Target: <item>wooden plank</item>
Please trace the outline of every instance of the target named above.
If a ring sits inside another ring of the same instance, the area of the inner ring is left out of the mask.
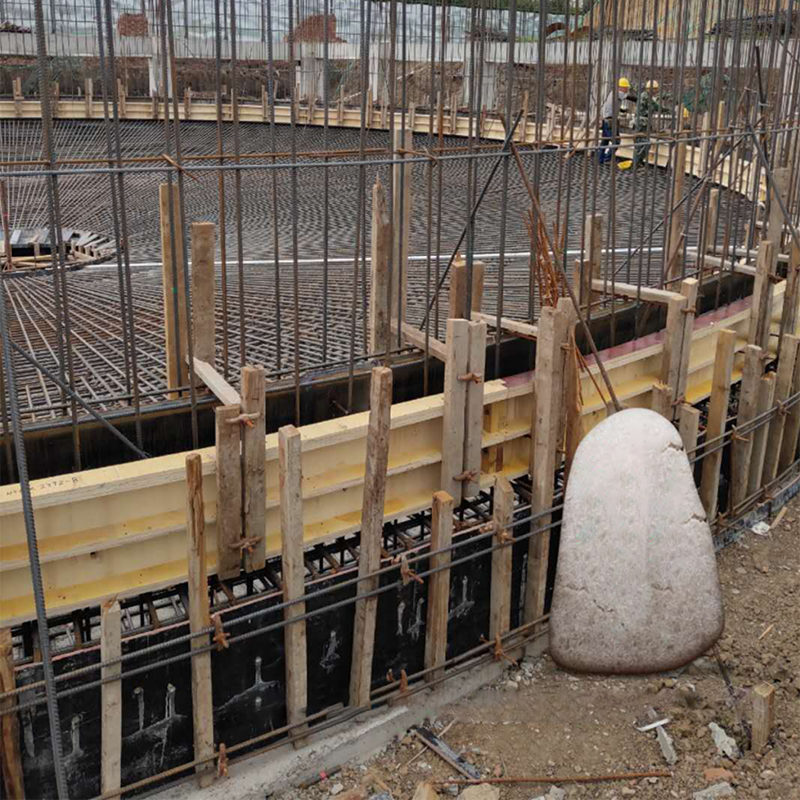
[[[758,493],[762,486],[762,478],[765,453],[769,424],[761,424],[751,434],[753,438],[747,496],[750,497]],[[776,378],[775,372],[769,372],[760,379],[758,401],[756,412],[756,416],[760,416],[770,410],[773,406]]]
[[[122,698],[121,663],[101,668],[101,679],[118,678],[112,682],[101,684],[101,790],[103,794],[120,789],[121,785],[122,717]],[[121,612],[119,603],[115,600],[108,601],[101,606],[101,662],[120,658],[122,654],[121,641]],[[120,793],[115,793],[112,797],[118,797]]]
[[[284,602],[297,600],[305,594],[305,567],[303,555],[302,453],[301,434],[294,425],[287,425],[278,430],[279,451],[279,481],[282,561],[281,566],[281,576]],[[284,608],[284,620],[288,623],[284,629],[284,645],[286,672],[286,689],[287,721],[289,725],[298,725],[307,715],[308,694],[307,681],[307,647],[306,624],[305,619],[296,619],[305,615],[305,602],[298,602]],[[308,729],[307,723],[292,730],[295,746],[303,745],[302,734]]]
[[[798,444],[798,437],[800,433],[800,402],[795,402],[788,410],[784,423],[784,429],[778,466],[778,474],[783,473],[794,462]],[[800,391],[800,353],[795,360],[795,369],[791,392],[792,396]]]
[[[215,245],[215,224],[210,222],[194,222],[191,229],[192,277],[192,327],[194,338],[194,358],[203,361],[216,369],[215,322],[215,267],[214,263]]]
[[[679,432],[687,455],[691,460],[694,456],[693,451],[695,450],[699,433],[700,411],[692,406],[683,403],[680,410],[679,423]]]
[[[177,184],[171,184],[172,210],[174,224],[171,230],[170,219],[170,184],[160,184],[159,191],[162,260],[162,278],[164,303],[165,353],[167,365],[166,379],[169,387],[182,386],[187,374],[185,366],[188,353],[187,332],[188,321],[186,303],[183,247],[180,220],[179,193]],[[178,399],[182,393],[174,391],[167,394],[170,399]],[[173,258],[173,229],[174,233],[174,261]]]
[[[392,398],[392,371],[385,367],[375,367],[371,373],[369,425],[367,434],[366,471],[363,492],[359,561],[359,573],[358,594],[366,594],[377,589],[379,578],[373,574],[380,566],[389,447],[389,438]],[[350,706],[359,707],[369,706],[370,698],[377,604],[377,595],[356,601],[355,610],[353,649],[349,698]]]
[[[501,329],[508,332],[530,340],[536,340],[538,333],[538,326],[504,317],[501,317],[500,322]],[[496,328],[497,326],[497,316],[490,314],[480,312],[473,309],[472,314],[472,321],[485,322],[490,326]]]
[[[449,318],[476,318],[475,312],[481,312],[485,271],[485,263],[478,261],[473,261],[470,304],[471,316],[467,314],[467,301],[469,281],[469,272],[467,263],[459,254],[451,265],[450,274],[449,305]]]
[[[679,401],[685,398],[688,382],[688,377],[691,354],[691,347],[699,287],[699,281],[694,278],[686,278],[681,283],[681,293],[686,299],[686,309],[683,313],[683,335],[681,345],[681,353],[675,390],[675,401]]]
[[[226,579],[238,577],[241,571],[242,551],[240,545],[242,537],[242,485],[240,424],[234,421],[240,416],[241,410],[239,404],[234,404],[215,408],[216,430],[217,539],[217,573],[219,578]]]
[[[682,299],[682,295],[672,291],[650,287],[624,283],[615,282],[613,286],[613,294],[624,297],[633,298],[639,298],[643,301],[661,304],[665,304]],[[603,279],[593,278],[591,284],[593,292],[602,293],[606,291],[611,295],[612,287],[610,280],[607,284]]]
[[[684,228],[684,215],[686,211],[686,204],[682,204],[677,210],[671,213],[670,220],[668,247],[666,254],[666,260],[665,281],[670,282],[681,275]],[[683,199],[686,165],[687,145],[685,141],[679,141],[676,146],[674,155],[673,172],[672,206],[673,208]]]
[[[785,291],[779,331],[778,356],[780,356],[784,335],[797,333],[800,297],[800,248],[792,240],[790,248],[790,259],[787,268],[787,283]]]
[[[190,631],[195,634],[210,627],[209,595],[206,557],[205,510],[202,483],[202,459],[198,453],[190,453],[185,460],[186,465],[187,581]],[[192,701],[194,741],[194,760],[209,759],[195,767],[199,788],[205,788],[213,782],[215,774],[214,763],[211,758],[214,754],[214,732],[211,665],[211,653],[207,651],[191,656]],[[209,644],[209,635],[192,637],[191,650],[201,650]]]
[[[599,280],[603,285],[602,274],[602,260],[604,217],[600,214],[586,216],[584,231],[584,237],[585,259],[583,267],[582,284],[578,302],[585,311],[590,309],[590,305],[599,300],[604,292],[604,286],[600,287],[599,292],[594,286],[594,281]]]
[[[781,407],[784,402],[791,396],[794,379],[800,341],[798,337],[791,335],[787,335],[784,341],[783,350],[778,365],[774,404],[779,407],[779,412],[770,422],[764,461],[763,476],[762,481],[766,484],[776,479],[784,432],[786,416]]]
[[[727,416],[736,339],[736,333],[729,329],[721,329],[718,334],[712,382],[712,391],[709,406],[706,434],[707,440],[712,440],[724,433]],[[706,452],[703,458],[702,477],[700,488],[700,497],[710,522],[716,518],[718,500],[718,492],[723,451],[718,442],[712,442],[711,447],[712,452]]]
[[[447,319],[447,357],[445,365],[443,408],[441,483],[441,488],[452,496],[456,505],[460,504],[463,494],[463,487],[458,478],[464,471],[465,416],[467,383],[459,378],[466,374],[469,360],[469,323],[463,319]]]
[[[667,305],[667,317],[660,377],[660,383],[668,389],[668,402],[665,416],[670,420],[674,418],[673,409],[677,407],[672,405],[680,399],[679,388],[683,346],[686,323],[687,298],[680,295],[671,299]]]
[[[445,673],[443,665],[446,659],[450,582],[450,573],[451,551],[447,551],[430,556],[430,569],[441,569],[428,577],[427,617],[425,647],[425,669],[434,671],[426,673],[425,682],[435,681]],[[443,490],[433,494],[430,551],[443,550],[451,546],[453,529],[453,498]]]
[[[743,368],[736,423],[736,429],[742,428],[755,417],[758,401],[759,387],[763,371],[763,350],[755,345],[748,345],[745,349]],[[732,443],[731,484],[732,509],[735,514],[735,509],[744,501],[747,495],[754,431],[733,437]]]
[[[384,189],[378,177],[373,187],[372,201],[371,271],[369,330],[369,352],[373,354],[389,352],[390,347],[391,334],[389,301],[390,293],[390,263],[392,243],[392,226],[388,211]]]
[[[563,297],[556,308],[546,307],[541,310],[534,382],[535,399],[531,443],[530,470],[532,477],[532,491],[531,514],[536,515],[552,507],[554,491],[554,474],[558,460],[558,437],[562,407],[565,349],[567,341],[571,302]],[[542,616],[544,612],[551,532],[547,529],[530,538],[524,620],[529,622]],[[547,526],[550,521],[550,514],[538,517],[533,524],[537,527]]]
[[[565,485],[568,481],[575,454],[584,434],[581,416],[581,384],[580,369],[578,359],[578,350],[575,337],[576,325],[574,322],[570,327],[569,336],[569,349],[565,363],[564,403],[566,420],[564,477]]]
[[[487,325],[482,322],[470,322],[468,334],[468,357],[467,374],[472,376],[467,382],[467,387],[465,407],[465,428],[463,470],[473,476],[463,482],[463,497],[473,497],[480,492],[481,455],[483,426],[484,387],[487,334]]]
[[[489,638],[493,641],[497,635],[501,636],[510,630],[511,616],[511,580],[512,576],[514,489],[506,477],[498,476],[495,481],[493,496],[493,519],[495,526],[495,538],[493,545],[508,542],[506,546],[493,550],[491,566],[490,617]]]
[[[768,683],[761,683],[752,689],[752,752],[761,753],[768,743],[774,726],[775,710],[775,689],[773,685]]]
[[[770,242],[763,239],[759,246],[756,268],[756,272],[752,298],[752,304],[748,342],[756,345],[767,351],[769,344],[771,314],[773,294],[773,285],[771,267],[774,249]]]
[[[204,384],[215,396],[223,405],[234,405],[239,406],[241,403],[241,398],[238,392],[216,370],[212,365],[195,357],[194,360],[194,369],[196,378]]]
[[[19,729],[18,713],[9,713],[0,717],[0,752],[5,795],[10,800],[25,800]],[[12,632],[10,628],[0,628],[0,693],[14,690],[16,686],[13,664],[13,647]],[[18,701],[14,698],[0,699],[0,710],[4,711],[15,706]]]
[[[791,172],[790,167],[778,167],[773,170],[774,181],[769,182],[770,207],[766,235],[765,239],[772,245],[772,258],[769,265],[770,271],[774,274],[777,264],[777,255],[781,250],[781,243],[784,230],[784,216],[777,197],[779,194],[786,206],[790,208],[789,195]]]
[[[93,78],[85,78],[84,88],[85,113],[87,118],[92,118],[93,102]]]
[[[673,393],[669,386],[656,380],[653,386],[651,402],[651,409],[662,416],[671,421],[673,417],[673,408],[672,399]]]
[[[409,240],[413,209],[413,162],[406,164],[394,164],[393,169],[393,217],[392,221],[393,239],[393,251],[391,283],[392,308],[391,317],[396,318],[400,307],[400,320],[405,321],[406,317],[408,273],[409,269]],[[396,128],[393,133],[393,146],[395,158],[406,158],[397,150],[413,151],[413,132],[409,129],[402,131]]]
[[[245,553],[245,568],[247,572],[263,569],[266,562],[266,450],[265,442],[266,420],[265,370],[262,366],[255,367],[247,366],[242,369],[242,414],[258,415],[251,423],[242,427],[242,469],[244,538],[252,543]]]
[[[713,248],[716,243],[720,192],[719,188],[713,188],[709,190],[709,199],[707,207],[707,214],[705,232],[705,243],[704,250],[707,251]],[[703,264],[703,256],[700,256],[698,260]]]
[[[424,351],[426,348],[426,332],[407,322],[402,322],[402,331],[404,340]],[[445,344],[432,336],[428,336],[427,341],[428,353],[444,363],[447,359],[447,348]]]

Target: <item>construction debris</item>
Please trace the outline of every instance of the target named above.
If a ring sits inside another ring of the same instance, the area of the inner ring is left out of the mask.
[[[735,791],[729,783],[725,782],[721,782],[712,786],[694,793],[693,800],[717,800],[717,798],[734,797]]]
[[[726,733],[717,723],[711,722],[708,726],[711,731],[712,737],[717,748],[720,754],[734,760],[740,757],[740,751],[735,740]]]

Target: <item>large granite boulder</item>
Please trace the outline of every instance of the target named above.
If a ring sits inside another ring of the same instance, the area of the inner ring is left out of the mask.
[[[645,673],[674,669],[691,661],[712,646],[723,630],[724,617],[712,537],[679,434],[661,415],[646,409],[631,409],[614,414],[595,427],[581,442],[573,463],[566,493],[556,579],[550,622],[550,652],[555,661],[569,670],[605,673]]]

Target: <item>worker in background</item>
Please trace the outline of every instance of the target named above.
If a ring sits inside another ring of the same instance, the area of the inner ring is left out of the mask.
[[[614,138],[614,117],[617,112],[625,112],[631,89],[631,85],[627,78],[621,77],[616,88],[609,93],[602,107],[602,117],[601,130],[602,134],[599,153],[599,163],[603,164],[613,160],[614,146],[619,143],[619,137]]]
[[[659,83],[655,80],[648,80],[637,97],[634,118],[634,129],[636,133],[634,139],[634,166],[638,167],[647,163],[650,147],[650,136],[652,132],[652,120],[654,115],[662,111],[662,107],[659,92]]]

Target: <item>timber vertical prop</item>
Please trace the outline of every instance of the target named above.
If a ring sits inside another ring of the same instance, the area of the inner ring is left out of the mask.
[[[471,291],[469,291],[469,271],[467,263],[459,254],[453,261],[450,272],[449,305],[449,317],[469,319],[472,313],[468,313],[468,299],[470,295],[469,312],[481,312],[484,287],[485,263],[478,261],[473,261]]]
[[[237,578],[241,572],[242,552],[241,544],[242,536],[242,486],[240,418],[241,409],[239,405],[218,406],[215,410],[216,430],[216,446],[215,450],[217,494],[217,574],[220,579]]]
[[[242,428],[242,461],[243,521],[244,537],[248,544],[245,551],[245,569],[249,572],[264,568],[266,561],[266,414],[265,371],[263,367],[246,366],[242,370],[241,393],[242,413],[251,417]]]
[[[761,753],[768,743],[774,726],[775,710],[775,687],[768,683],[761,683],[752,690],[752,752]]]
[[[20,743],[18,713],[9,713],[0,717],[0,751],[5,794],[8,800],[24,800],[25,794],[24,789]],[[11,628],[0,628],[0,693],[11,691],[16,688],[13,663],[13,644]],[[5,711],[18,703],[15,697],[0,700],[0,710]]]
[[[737,431],[755,418],[758,402],[759,386],[763,371],[763,350],[755,345],[749,345],[745,348],[743,369],[736,422]],[[735,513],[735,509],[746,499],[747,492],[754,431],[743,434],[736,433],[732,438],[731,487],[731,511]]]
[[[791,395],[794,382],[795,370],[800,339],[792,335],[787,335],[784,340],[782,353],[778,365],[774,403],[777,408],[777,415],[770,421],[765,454],[762,482],[766,484],[774,480],[777,475],[787,412],[783,405]]]
[[[464,465],[465,420],[467,389],[467,382],[462,379],[466,374],[469,361],[469,323],[463,319],[448,319],[447,324],[446,358],[444,382],[441,488],[453,497],[455,503],[460,505],[463,495],[463,485],[461,481]]]
[[[433,494],[430,551],[446,550],[430,556],[430,570],[441,570],[432,574],[427,578],[428,586],[426,631],[425,648],[425,668],[433,671],[426,673],[426,682],[433,682],[443,675],[447,649],[447,635],[450,587],[450,571],[451,553],[448,549],[452,544],[454,502],[452,497],[443,490]]]
[[[787,270],[786,285],[779,331],[778,356],[780,356],[782,344],[785,334],[798,334],[798,304],[800,300],[800,247],[792,241],[790,247],[790,255]]]
[[[117,678],[101,685],[101,792],[105,794],[119,789],[121,785],[122,715],[122,701],[121,662],[101,669],[102,680]],[[121,613],[119,603],[115,600],[103,604],[101,608],[101,661],[105,662],[121,658],[122,653],[121,642]]]
[[[194,635],[211,626],[210,618],[205,536],[205,513],[203,493],[202,457],[195,452],[186,456],[187,495],[186,500],[187,542],[187,590],[189,598],[189,616],[190,630]],[[194,760],[209,759],[214,753],[214,740],[211,661],[211,652],[202,652],[191,657],[191,668],[194,746]],[[195,767],[200,788],[205,788],[214,781],[214,765],[211,759]],[[208,634],[191,638],[191,650],[201,650],[209,644]]]
[[[466,383],[464,453],[463,462],[463,471],[465,478],[463,482],[463,497],[471,497],[477,495],[480,490],[484,397],[484,384],[487,334],[487,325],[483,322],[469,322],[468,345],[469,350],[466,376],[461,376]]]
[[[394,319],[400,310],[399,323],[406,321],[407,288],[409,261],[409,242],[413,205],[413,162],[406,164],[397,163],[393,167],[393,217],[392,221],[393,239],[393,273],[391,279],[392,309],[391,315]],[[413,132],[408,128],[404,132],[395,128],[393,143],[394,155],[395,159],[403,159],[413,151]]]
[[[562,429],[560,419],[564,412],[562,399],[563,395],[564,363],[568,338],[570,300],[562,297],[556,308],[546,307],[542,309],[539,325],[534,383],[534,416],[532,422],[530,469],[532,480],[531,515],[537,515],[552,507],[554,494],[555,474],[559,459],[559,433]],[[543,615],[546,597],[551,531],[545,530],[531,537],[529,547],[524,619],[527,623]],[[536,517],[532,525],[537,528],[547,526],[551,521],[550,514]]]
[[[791,466],[795,459],[798,445],[798,435],[800,435],[800,402],[795,402],[788,410],[784,424],[784,431],[782,440],[778,466],[778,474],[782,473]],[[795,360],[795,368],[791,392],[792,396],[800,392],[800,353]]]
[[[358,594],[367,594],[378,588],[379,578],[373,574],[380,566],[387,470],[388,464],[392,395],[392,371],[384,366],[372,369],[370,393],[370,404],[360,540]],[[349,701],[352,707],[369,706],[378,596],[373,596],[356,601]]]
[[[490,614],[489,638],[495,640],[498,635],[502,636],[510,630],[511,616],[511,583],[512,575],[514,492],[512,485],[506,477],[498,476],[495,481],[493,497],[493,520],[495,528],[495,544],[505,545],[492,551]]]
[[[292,424],[278,429],[281,538],[281,576],[284,603],[302,598],[305,592],[305,566],[303,556],[302,452],[301,433]],[[307,641],[304,602],[297,602],[284,608],[284,620],[288,623],[284,629],[284,646],[286,674],[287,723],[295,726],[306,716],[307,704]],[[307,724],[293,729],[293,736],[297,737],[307,730]],[[303,738],[295,738],[295,747],[303,744]]]
[[[391,334],[390,320],[396,309],[389,306],[390,275],[389,271],[392,242],[392,226],[387,208],[385,192],[378,177],[373,187],[372,214],[370,308],[369,321],[369,352],[373,354],[388,353],[390,348]]]
[[[716,518],[718,502],[718,495],[723,449],[716,439],[724,434],[725,430],[730,393],[730,385],[734,359],[736,335],[733,330],[723,329],[718,333],[706,432],[706,438],[710,452],[706,452],[703,459],[702,478],[700,489],[700,496],[710,522]]]
[[[215,243],[215,224],[210,222],[192,223],[191,238],[192,270],[191,274],[192,288],[192,328],[194,339],[194,357],[216,368],[215,325],[215,267],[214,263]]]
[[[762,487],[763,468],[769,427],[769,423],[765,423],[758,426],[751,434],[753,441],[752,445],[750,469],[748,484],[747,497],[755,496]],[[756,417],[772,410],[776,383],[776,376],[773,371],[763,375],[760,381]]]
[[[581,277],[580,284],[579,303],[584,313],[591,315],[591,309],[594,302],[600,299],[603,294],[592,289],[592,280],[597,279],[602,279],[602,260],[604,217],[600,214],[586,216],[584,231],[585,258],[580,273]]]
[[[685,451],[690,459],[694,457],[693,452],[697,445],[697,441],[699,433],[700,411],[689,404],[683,404],[680,409],[679,422],[679,433],[681,437]]]
[[[763,240],[759,245],[756,263],[756,273],[753,290],[751,315],[748,342],[759,346],[766,352],[769,346],[770,331],[774,281],[774,274],[771,267],[773,260],[773,246],[769,241]]]
[[[188,354],[187,321],[183,248],[183,239],[181,235],[179,190],[177,184],[160,184],[159,191],[162,260],[162,275],[164,310],[165,340],[165,354],[167,366],[167,382],[169,387],[177,387],[183,384],[183,379],[188,373],[186,362]],[[176,391],[168,392],[169,399],[178,399],[182,393]],[[170,218],[170,209],[172,213],[172,222]],[[172,198],[170,202],[170,187]]]
[[[686,166],[687,148],[687,143],[681,139],[676,146],[674,155],[673,172],[672,208],[676,210],[671,211],[665,276],[666,282],[671,282],[680,276],[682,268],[682,255],[684,235],[684,226],[685,204],[676,209],[674,208],[683,198]]]

